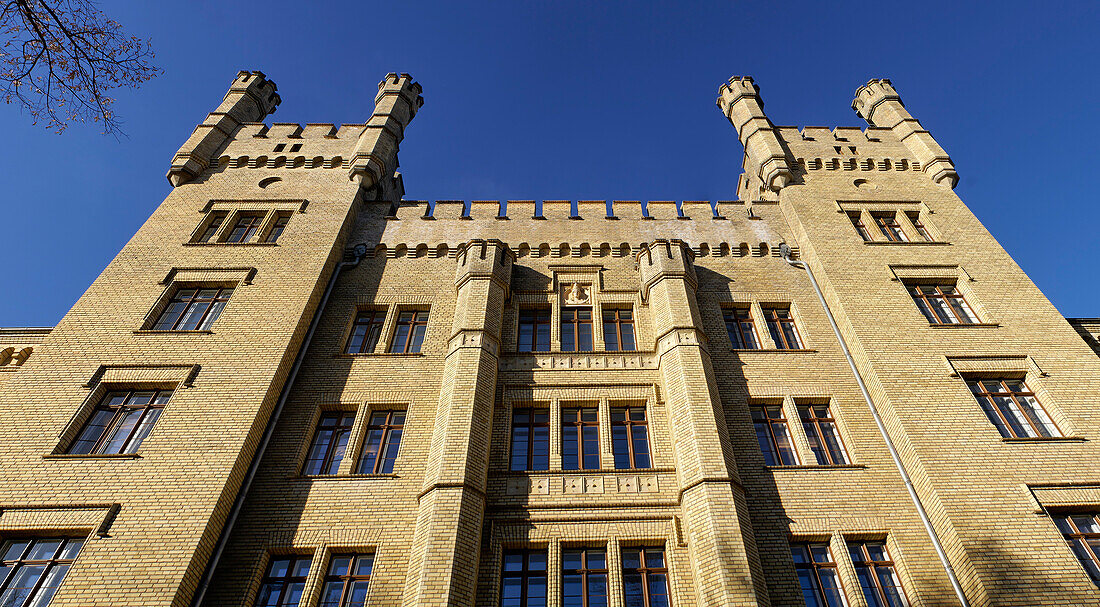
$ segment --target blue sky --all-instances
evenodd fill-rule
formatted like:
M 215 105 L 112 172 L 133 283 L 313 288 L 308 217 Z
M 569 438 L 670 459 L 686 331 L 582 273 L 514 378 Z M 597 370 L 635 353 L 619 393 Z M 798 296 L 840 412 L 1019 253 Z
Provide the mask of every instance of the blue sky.
M 369 116 L 377 83 L 387 71 L 409 72 L 423 85 L 426 104 L 406 134 L 400 157 L 409 199 L 732 199 L 742 152 L 733 130 L 714 105 L 718 86 L 732 75 L 751 75 L 761 87 L 768 115 L 777 125 L 862 125 L 849 106 L 855 89 L 871 77 L 890 77 L 910 110 L 951 154 L 962 178 L 956 191 L 1066 316 L 1100 316 L 1098 270 L 1100 210 L 1092 177 L 1097 173 L 1100 129 L 1096 59 L 1100 54 L 1100 3 L 897 3 L 781 3 L 503 2 L 478 5 L 425 0 L 387 3 L 282 2 L 104 2 L 101 8 L 135 35 L 151 38 L 164 74 L 137 91 L 118 91 L 116 108 L 130 137 L 117 140 L 77 124 L 60 137 L 32 124 L 16 107 L 0 105 L 0 121 L 9 133 L 9 145 L 0 146 L 0 190 L 6 202 L 0 232 L 5 258 L 0 265 L 0 326 L 54 325 L 170 191 L 164 176 L 174 151 L 221 98 L 237 69 L 260 69 L 277 83 L 283 102 L 273 119 L 282 122 L 361 122 Z

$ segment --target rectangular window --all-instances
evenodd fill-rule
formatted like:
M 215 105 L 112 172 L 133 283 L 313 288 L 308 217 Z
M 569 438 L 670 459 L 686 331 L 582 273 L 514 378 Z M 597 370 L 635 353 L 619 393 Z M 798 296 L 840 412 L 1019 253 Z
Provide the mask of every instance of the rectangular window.
M 837 428 L 836 422 L 832 415 L 829 404 L 806 404 L 797 406 L 802 425 L 818 464 L 823 465 L 843 465 L 849 463 L 847 455 Z
M 236 222 L 225 241 L 229 243 L 248 243 L 258 230 L 264 218 L 264 214 L 260 213 L 242 213 L 238 217 Z
M 1094 583 L 1100 585 L 1100 515 L 1093 513 L 1091 514 L 1082 514 L 1052 515 L 1053 520 Z
M 333 555 L 328 572 L 324 580 L 324 586 L 320 607 L 365 607 L 367 594 L 374 558 L 372 554 L 361 555 L 349 554 Z
M 392 342 L 389 351 L 399 353 L 419 353 L 425 334 L 429 314 L 428 311 L 407 311 L 399 313 Z
M 616 469 L 647 469 L 651 467 L 649 449 L 648 430 L 645 406 L 611 408 L 611 428 L 613 449 Z
M 895 213 L 891 212 L 883 212 L 881 213 L 872 213 L 872 217 L 882 233 L 888 241 L 895 242 L 908 242 L 908 238 L 897 221 Z
M 632 309 L 628 308 L 603 310 L 603 324 L 605 351 L 636 351 L 634 324 Z
M 562 351 L 568 352 L 575 351 L 592 351 L 593 347 L 592 322 L 592 308 L 563 308 L 561 312 L 562 317 L 561 324 L 561 331 Z
M 167 331 L 171 330 L 183 331 L 208 330 L 227 304 L 233 292 L 233 288 L 208 288 L 204 289 L 182 288 L 177 290 L 154 325 L 153 330 Z
M 920 219 L 920 214 L 916 211 L 910 211 L 905 213 L 912 224 L 924 241 L 932 242 L 934 240 L 930 233 Z
M 255 607 L 297 607 L 300 603 L 304 592 L 306 580 L 311 563 L 311 557 L 298 557 L 283 556 L 273 557 L 266 574 L 262 581 L 259 595 Z
M 549 470 L 550 431 L 549 413 L 546 409 L 534 408 L 514 408 L 512 415 L 511 470 L 515 471 L 532 470 Z
M 1060 437 L 1061 433 L 1037 400 L 1034 394 L 1022 380 L 1006 379 L 967 380 L 969 387 L 988 418 L 997 428 L 1003 437 L 1015 438 Z
M 969 305 L 954 285 L 930 284 L 907 284 L 906 287 L 917 306 L 931 324 L 974 324 L 980 321 Z
M 0 605 L 43 607 L 49 604 L 78 554 L 84 540 L 79 538 L 11 539 L 4 541 L 0 563 Z
M 857 211 L 848 211 L 846 214 L 859 235 L 865 241 L 871 241 L 872 239 L 870 234 L 862 220 L 861 212 Z
M 562 550 L 563 568 L 563 607 L 607 607 L 608 603 L 607 581 L 608 575 L 605 550 L 601 548 L 567 548 Z
M 205 243 L 211 241 L 220 229 L 227 216 L 227 212 L 214 212 L 209 216 L 209 220 L 206 225 L 203 231 L 196 241 L 197 242 Z
M 127 454 L 136 452 L 153 427 L 172 394 L 171 390 L 149 390 L 147 391 L 124 391 L 108 393 L 96 408 L 68 452 L 72 454 Z
M 362 453 L 359 462 L 357 473 L 362 474 L 375 474 L 392 473 L 395 460 L 398 454 L 406 415 L 405 410 L 391 410 L 389 411 L 374 411 L 371 416 Z
M 385 310 L 369 310 L 359 312 L 356 316 L 345 352 L 350 354 L 373 353 L 383 329 L 386 315 Z
M 545 550 L 535 549 L 520 549 L 518 550 L 505 550 L 503 556 L 500 607 L 547 607 L 547 555 Z
M 628 607 L 669 607 L 668 577 L 663 547 L 622 547 L 623 576 L 625 603 Z
M 345 453 L 354 420 L 354 413 L 329 412 L 322 415 L 319 421 L 312 445 L 303 469 L 303 474 L 310 475 L 329 475 L 336 474 Z
M 731 345 L 735 349 L 759 349 L 759 343 L 757 339 L 755 329 L 750 310 L 745 306 L 740 308 L 728 308 L 723 310 L 723 317 Z
M 591 470 L 600 468 L 599 439 L 598 409 L 593 406 L 588 408 L 566 408 L 562 409 L 563 470 L 570 470 L 586 469 Z
M 790 437 L 787 422 L 780 404 L 774 405 L 759 405 L 750 407 L 756 435 L 766 465 L 796 465 L 798 461 Z
M 276 218 L 275 222 L 271 229 L 268 233 L 266 238 L 266 242 L 272 243 L 276 242 L 280 238 L 291 218 L 291 214 L 287 213 L 279 213 Z
M 829 545 L 824 543 L 791 543 L 791 552 L 806 607 L 846 607 L 845 595 L 838 576 L 837 566 L 832 556 Z
M 870 607 L 908 607 L 908 602 L 885 543 L 881 541 L 869 541 L 867 542 L 848 542 L 848 548 L 865 599 Z
M 802 343 L 789 307 L 772 306 L 762 308 L 769 332 L 778 349 L 803 349 Z
M 519 352 L 536 352 L 549 351 L 550 347 L 551 325 L 551 308 L 531 308 L 529 309 L 521 309 L 519 313 L 518 341 L 517 348 Z

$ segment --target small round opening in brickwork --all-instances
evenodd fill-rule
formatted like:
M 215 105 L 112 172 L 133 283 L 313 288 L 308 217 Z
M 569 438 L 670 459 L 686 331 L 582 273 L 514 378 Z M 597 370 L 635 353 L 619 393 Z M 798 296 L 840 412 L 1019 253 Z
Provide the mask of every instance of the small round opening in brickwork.
M 265 189 L 270 187 L 277 183 L 283 180 L 279 177 L 269 177 L 264 179 L 259 182 L 259 187 Z
M 857 179 L 853 181 L 853 184 L 856 188 L 866 190 L 874 190 L 878 187 L 865 179 Z

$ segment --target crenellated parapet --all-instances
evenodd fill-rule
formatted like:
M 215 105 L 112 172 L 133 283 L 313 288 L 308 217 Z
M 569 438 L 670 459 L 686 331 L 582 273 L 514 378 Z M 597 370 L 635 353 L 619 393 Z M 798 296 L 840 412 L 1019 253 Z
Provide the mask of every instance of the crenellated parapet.
M 897 140 L 905 144 L 919 163 L 923 166 L 923 170 L 935 183 L 954 188 L 958 181 L 958 175 L 949 156 L 930 134 L 905 108 L 900 97 L 888 79 L 871 79 L 857 90 L 852 105 L 853 109 L 871 125 L 892 130 Z
M 358 239 L 369 243 L 373 255 L 389 257 L 454 257 L 469 241 L 494 239 L 506 243 L 518 259 L 558 258 L 564 259 L 635 257 L 653 241 L 676 239 L 688 246 L 695 257 L 777 257 L 779 244 L 790 241 L 776 202 L 756 203 L 754 219 L 748 218 L 743 201 L 651 201 L 645 205 L 638 201 L 582 201 L 575 206 L 569 201 L 474 201 L 440 200 L 433 204 L 426 201 L 402 201 L 393 207 L 387 203 L 373 203 L 365 212 L 373 218 L 364 225 L 375 226 L 375 221 L 384 223 L 381 232 L 365 230 Z
M 221 104 L 195 130 L 174 156 L 167 177 L 173 186 L 179 186 L 197 177 L 210 165 L 210 159 L 223 147 L 226 142 L 236 136 L 238 128 L 245 123 L 259 122 L 276 109 L 281 100 L 276 91 L 276 85 L 260 71 L 240 71 L 233 81 Z

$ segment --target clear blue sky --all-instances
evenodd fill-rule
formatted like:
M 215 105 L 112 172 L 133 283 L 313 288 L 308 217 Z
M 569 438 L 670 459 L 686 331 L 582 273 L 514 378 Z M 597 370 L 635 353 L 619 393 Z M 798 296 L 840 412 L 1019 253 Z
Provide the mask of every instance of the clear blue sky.
M 426 102 L 403 141 L 400 158 L 409 199 L 732 199 L 742 153 L 734 132 L 714 104 L 718 86 L 733 74 L 754 76 L 773 122 L 786 125 L 862 125 L 849 105 L 856 88 L 871 77 L 891 77 L 907 106 L 951 155 L 962 178 L 957 192 L 1065 316 L 1100 316 L 1098 273 L 1100 211 L 1095 186 L 1100 128 L 1096 58 L 1100 57 L 1100 3 L 836 3 L 780 3 L 502 2 L 477 6 L 426 0 L 418 2 L 103 2 L 102 9 L 135 35 L 151 38 L 164 74 L 138 91 L 119 91 L 116 108 L 130 137 L 118 141 L 78 124 L 60 137 L 35 126 L 13 106 L 0 106 L 10 143 L 0 147 L 0 186 L 5 206 L 0 228 L 0 326 L 54 325 L 170 191 L 164 175 L 177 147 L 216 105 L 238 69 L 260 69 L 277 83 L 283 102 L 273 119 L 282 122 L 363 122 L 369 114 L 378 81 L 389 71 L 409 72 L 423 85 Z

